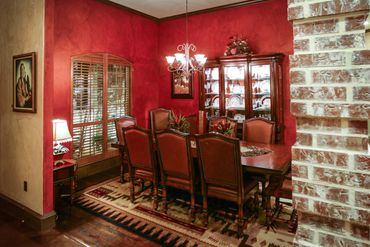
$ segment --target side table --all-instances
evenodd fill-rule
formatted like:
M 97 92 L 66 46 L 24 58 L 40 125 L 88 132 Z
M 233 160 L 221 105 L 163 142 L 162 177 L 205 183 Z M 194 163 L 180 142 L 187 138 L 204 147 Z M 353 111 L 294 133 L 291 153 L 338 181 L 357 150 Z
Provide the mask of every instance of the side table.
M 68 194 L 61 194 L 60 197 L 70 197 L 70 204 L 72 205 L 74 201 L 74 195 L 76 187 L 77 173 L 76 175 L 77 168 L 77 164 L 75 160 L 71 159 L 63 159 L 63 163 L 57 166 L 54 166 L 53 171 L 54 194 L 54 195 L 56 199 L 55 190 L 55 186 L 63 184 L 69 181 L 70 185 L 70 193 Z

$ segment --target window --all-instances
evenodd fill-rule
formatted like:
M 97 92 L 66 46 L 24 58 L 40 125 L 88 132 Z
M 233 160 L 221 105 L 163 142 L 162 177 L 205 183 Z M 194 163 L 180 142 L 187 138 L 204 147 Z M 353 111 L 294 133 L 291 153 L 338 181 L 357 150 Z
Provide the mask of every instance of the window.
M 112 55 L 111 54 L 90 54 L 78 56 L 72 58 L 72 79 L 73 111 L 72 109 L 73 128 L 72 132 L 73 138 L 73 159 L 79 159 L 80 164 L 88 163 L 114 156 L 118 154 L 116 150 L 111 148 L 111 143 L 116 142 L 116 133 L 114 124 L 114 120 L 122 116 L 130 114 L 130 92 L 131 70 L 131 64 L 123 59 Z

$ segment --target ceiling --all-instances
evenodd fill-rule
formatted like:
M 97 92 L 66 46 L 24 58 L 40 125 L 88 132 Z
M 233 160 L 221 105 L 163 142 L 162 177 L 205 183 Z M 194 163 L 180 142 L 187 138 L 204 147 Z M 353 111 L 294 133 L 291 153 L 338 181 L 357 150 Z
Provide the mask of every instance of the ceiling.
M 160 19 L 183 14 L 186 12 L 186 4 L 185 0 L 110 0 L 110 1 L 123 6 L 145 14 L 153 17 L 157 19 Z M 220 7 L 224 7 L 229 5 L 233 6 L 240 5 L 253 2 L 259 2 L 255 0 L 241 1 L 243 0 L 188 0 L 188 12 L 193 12 Z

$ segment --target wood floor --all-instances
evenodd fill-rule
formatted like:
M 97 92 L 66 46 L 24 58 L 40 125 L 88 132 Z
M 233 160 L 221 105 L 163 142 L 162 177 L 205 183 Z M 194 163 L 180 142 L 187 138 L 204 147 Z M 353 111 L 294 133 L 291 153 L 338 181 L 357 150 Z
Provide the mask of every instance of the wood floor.
M 159 246 L 151 242 L 112 224 L 104 220 L 87 213 L 76 207 L 69 207 L 66 204 L 60 203 L 58 214 L 58 218 L 56 228 L 42 233 L 34 231 L 18 220 L 8 215 L 4 212 L 0 212 L 0 246 L 25 246 L 29 247 L 38 246 L 51 246 L 55 247 L 64 246 L 72 247 L 77 246 L 133 246 L 137 247 L 146 246 Z M 95 177 L 90 177 L 79 182 L 80 189 L 87 186 L 100 182 L 102 180 L 108 179 L 118 174 L 116 170 L 112 170 Z

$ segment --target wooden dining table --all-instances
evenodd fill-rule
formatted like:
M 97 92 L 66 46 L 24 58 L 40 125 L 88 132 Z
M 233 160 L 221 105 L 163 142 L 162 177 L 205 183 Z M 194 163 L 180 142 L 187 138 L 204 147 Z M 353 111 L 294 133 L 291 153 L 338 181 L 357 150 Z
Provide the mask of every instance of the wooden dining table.
M 241 151 L 243 147 L 250 148 L 256 148 L 270 151 L 265 154 L 257 154 L 249 156 L 244 156 L 242 151 L 241 154 L 241 163 L 247 173 L 256 173 L 267 176 L 274 175 L 283 175 L 289 170 L 291 161 L 291 146 L 283 144 L 266 144 L 250 142 L 240 141 Z M 195 143 L 194 141 L 191 141 L 191 148 L 193 157 L 196 158 L 197 154 Z M 124 150 L 124 144 L 118 143 L 113 143 L 112 146 L 119 149 Z
M 278 176 L 282 178 L 285 173 L 290 169 L 291 161 L 291 146 L 283 144 L 267 144 L 250 142 L 240 141 L 241 155 L 241 163 L 244 169 L 243 169 L 247 177 L 252 173 L 264 176 L 267 181 L 270 176 Z M 271 226 L 272 220 L 272 213 L 271 206 L 270 202 L 265 201 L 266 198 L 263 195 L 262 200 L 262 206 L 266 208 L 266 225 L 268 230 Z M 193 158 L 197 158 L 197 150 L 194 138 L 191 138 L 191 151 Z M 124 152 L 124 145 L 120 143 L 115 143 L 111 146 L 117 148 Z M 243 152 L 243 150 L 248 150 L 247 152 Z

